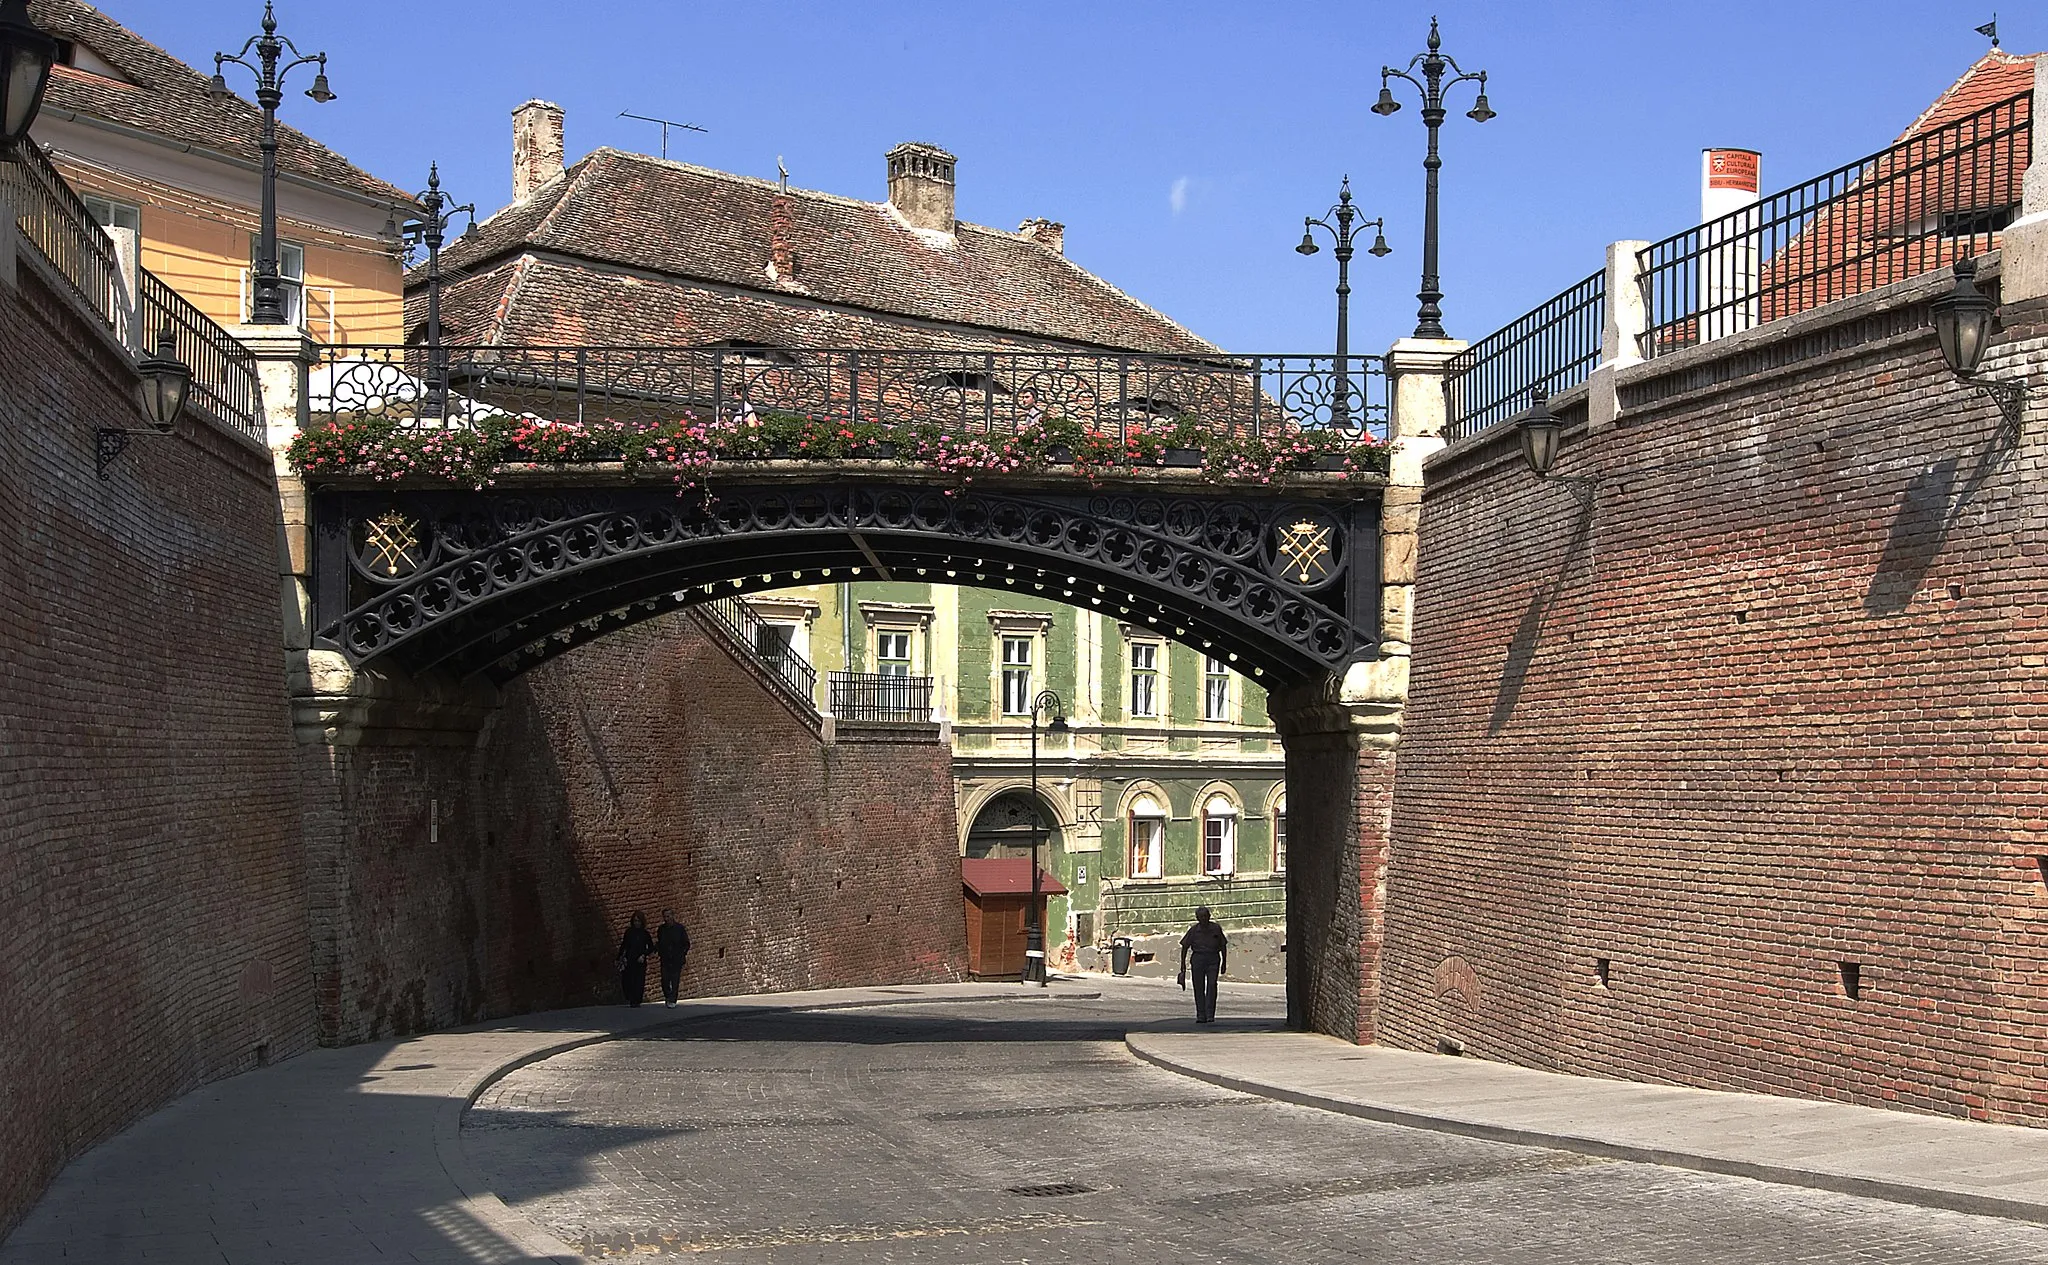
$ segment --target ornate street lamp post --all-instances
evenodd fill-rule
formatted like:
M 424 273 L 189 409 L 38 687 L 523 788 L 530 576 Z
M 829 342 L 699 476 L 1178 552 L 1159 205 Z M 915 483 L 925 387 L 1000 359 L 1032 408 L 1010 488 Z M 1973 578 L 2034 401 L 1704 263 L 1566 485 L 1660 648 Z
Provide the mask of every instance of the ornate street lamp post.
M 26 9 L 25 0 L 0 0 L 0 158 L 10 158 L 16 145 L 25 139 L 40 107 L 58 48 L 57 41 L 34 25 Z
M 1438 145 L 1439 130 L 1445 119 L 1444 90 L 1461 82 L 1476 81 L 1479 87 L 1477 100 L 1466 116 L 1481 124 L 1494 117 L 1485 92 L 1487 72 L 1463 72 L 1454 60 L 1439 53 L 1441 42 L 1437 22 L 1433 16 L 1426 51 L 1412 59 L 1407 71 L 1382 66 L 1382 90 L 1372 112 L 1386 117 L 1401 109 L 1390 88 L 1390 79 L 1397 76 L 1415 85 L 1423 93 L 1422 116 L 1428 132 L 1428 147 L 1424 165 L 1426 176 L 1426 196 L 1420 302 L 1415 338 L 1443 339 L 1446 335 L 1441 322 L 1441 293 L 1438 271 L 1438 175 L 1441 164 Z M 1409 72 L 1420 66 L 1424 78 L 1419 80 Z M 1447 83 L 1444 79 L 1446 69 L 1456 73 Z
M 216 102 L 231 95 L 221 69 L 226 62 L 239 65 L 257 75 L 257 102 L 263 109 L 260 224 L 251 324 L 286 325 L 278 263 L 276 192 L 276 110 L 282 99 L 282 83 L 288 72 L 304 64 L 317 64 L 319 69 L 307 96 L 321 104 L 335 99 L 325 74 L 326 54 L 301 55 L 290 39 L 278 36 L 271 1 L 267 0 L 261 34 L 250 38 L 237 55 L 215 53 L 216 71 L 207 90 Z M 296 59 L 279 68 L 278 62 L 287 50 Z M 261 65 L 244 60 L 253 48 Z
M 1069 729 L 1063 710 L 1063 703 L 1056 691 L 1044 690 L 1034 698 L 1031 715 L 1030 778 L 1031 814 L 1030 886 L 1026 917 L 1026 962 L 1020 982 L 1029 983 L 1034 977 L 1041 988 L 1048 985 L 1044 933 L 1039 916 L 1039 853 L 1042 828 L 1042 811 L 1038 791 L 1039 715 L 1050 712 L 1052 718 L 1047 726 L 1047 734 L 1066 734 Z
M 451 197 L 441 190 L 437 162 L 430 166 L 430 176 L 427 188 L 414 196 L 422 214 L 402 227 L 406 237 L 425 244 L 428 254 L 427 299 L 428 310 L 427 339 L 429 370 L 427 393 L 422 403 L 421 417 L 445 417 L 448 379 L 447 353 L 443 344 L 440 317 L 440 287 L 439 252 L 446 239 L 445 230 L 458 214 L 467 214 L 471 220 L 462 237 L 466 239 L 477 233 L 474 204 L 453 205 Z
M 1359 231 L 1369 227 L 1375 229 L 1375 238 L 1367 252 L 1377 258 L 1392 253 L 1383 233 L 1383 219 L 1358 221 L 1359 212 L 1353 203 L 1347 174 L 1343 180 L 1338 201 L 1326 214 L 1326 218 L 1304 217 L 1304 234 L 1295 251 L 1305 256 L 1315 255 L 1319 249 L 1311 234 L 1314 227 L 1321 227 L 1332 236 L 1335 243 L 1334 254 L 1339 266 L 1335 355 L 1336 389 L 1332 407 L 1332 425 L 1347 429 L 1351 427 L 1352 393 L 1349 375 L 1348 338 L 1349 263 L 1354 254 L 1354 221 Z

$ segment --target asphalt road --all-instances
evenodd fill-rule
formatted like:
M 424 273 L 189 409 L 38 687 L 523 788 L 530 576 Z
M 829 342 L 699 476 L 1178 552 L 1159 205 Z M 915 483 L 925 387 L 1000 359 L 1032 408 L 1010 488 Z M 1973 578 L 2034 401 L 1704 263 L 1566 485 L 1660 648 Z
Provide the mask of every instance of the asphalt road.
M 466 1117 L 464 1146 L 504 1200 L 595 1259 L 680 1256 L 727 1265 L 797 1262 L 1235 1263 L 1400 1262 L 1763 1265 L 1780 1262 L 2048 1263 L 2048 1228 L 1704 1174 L 1410 1130 L 1234 1094 L 1138 1063 L 1121 1046 L 1125 1030 L 1158 1022 L 1184 1027 L 1192 1005 L 1170 984 L 1112 982 L 1101 999 L 925 1005 L 702 1022 L 580 1049 L 512 1073 L 481 1097 Z M 1224 1025 L 1277 1018 L 1280 992 L 1225 984 Z

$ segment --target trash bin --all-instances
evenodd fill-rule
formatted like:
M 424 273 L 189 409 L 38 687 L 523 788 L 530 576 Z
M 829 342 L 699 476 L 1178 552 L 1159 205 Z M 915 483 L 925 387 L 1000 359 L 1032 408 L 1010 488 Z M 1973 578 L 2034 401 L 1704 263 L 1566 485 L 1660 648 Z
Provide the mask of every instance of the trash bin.
M 1120 936 L 1112 938 L 1111 947 L 1111 964 L 1113 974 L 1119 976 L 1128 975 L 1132 956 L 1132 939 Z

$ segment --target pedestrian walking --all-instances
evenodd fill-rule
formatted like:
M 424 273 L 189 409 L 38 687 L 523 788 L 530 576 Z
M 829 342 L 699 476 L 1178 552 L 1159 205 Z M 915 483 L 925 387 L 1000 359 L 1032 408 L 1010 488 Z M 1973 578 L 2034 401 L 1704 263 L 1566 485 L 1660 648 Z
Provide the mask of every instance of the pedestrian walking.
M 638 1007 L 643 1002 L 646 979 L 646 961 L 654 947 L 643 913 L 636 911 L 631 917 L 629 925 L 622 939 L 617 962 L 623 999 L 630 1007 Z
M 1186 987 L 1190 963 L 1194 971 L 1194 990 L 1198 1023 L 1214 1023 L 1219 974 L 1225 973 L 1227 965 L 1227 936 L 1219 925 L 1211 920 L 1211 911 L 1206 905 L 1195 909 L 1196 921 L 1182 937 L 1179 982 Z
M 655 943 L 660 960 L 661 982 L 666 1006 L 673 1007 L 677 1004 L 681 975 L 691 940 L 684 925 L 675 919 L 671 910 L 665 908 L 662 912 L 662 922 L 656 932 Z

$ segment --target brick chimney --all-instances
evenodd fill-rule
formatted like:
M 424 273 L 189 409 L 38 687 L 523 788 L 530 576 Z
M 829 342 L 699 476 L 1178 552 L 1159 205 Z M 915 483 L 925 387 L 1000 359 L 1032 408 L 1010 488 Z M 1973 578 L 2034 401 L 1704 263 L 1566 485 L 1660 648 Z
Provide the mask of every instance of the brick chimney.
M 889 202 L 903 219 L 914 227 L 950 234 L 955 231 L 955 156 L 934 144 L 907 141 L 887 153 Z
M 564 114 L 561 107 L 553 103 L 536 99 L 528 101 L 513 110 L 513 197 L 515 202 L 523 200 L 564 171 Z
M 788 193 L 778 192 L 771 202 L 771 247 L 767 275 L 771 282 L 793 282 L 798 269 L 796 253 L 793 209 Z
M 1019 227 L 1018 234 L 1026 240 L 1036 242 L 1055 253 L 1063 254 L 1063 224 L 1043 218 L 1034 218 L 1025 220 Z

